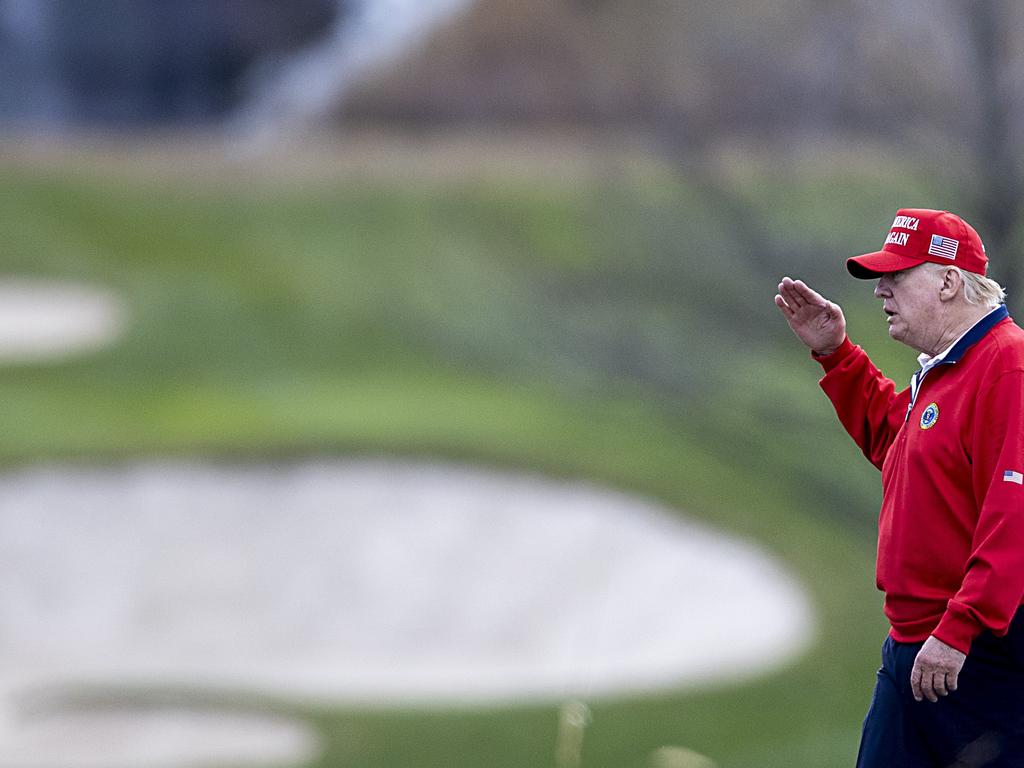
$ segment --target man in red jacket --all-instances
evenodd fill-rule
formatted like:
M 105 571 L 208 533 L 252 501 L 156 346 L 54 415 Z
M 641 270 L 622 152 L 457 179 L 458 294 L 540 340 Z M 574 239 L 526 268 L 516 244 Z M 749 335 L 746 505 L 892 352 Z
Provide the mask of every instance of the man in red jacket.
M 885 613 L 891 625 L 861 741 L 858 768 L 974 766 L 1024 766 L 1024 610 L 1019 610 L 1024 599 L 1024 331 L 1008 317 L 1002 287 L 985 276 L 988 261 L 978 233 L 959 217 L 945 211 L 900 209 L 880 251 L 848 259 L 847 268 L 854 277 L 878 280 L 874 292 L 886 314 L 890 337 L 917 350 L 921 367 L 906 389 L 898 390 L 848 338 L 842 310 L 800 281 L 783 277 L 774 300 L 792 329 L 826 371 L 820 383 L 849 434 L 882 474 L 883 498 L 879 519 L 877 587 L 885 593 Z

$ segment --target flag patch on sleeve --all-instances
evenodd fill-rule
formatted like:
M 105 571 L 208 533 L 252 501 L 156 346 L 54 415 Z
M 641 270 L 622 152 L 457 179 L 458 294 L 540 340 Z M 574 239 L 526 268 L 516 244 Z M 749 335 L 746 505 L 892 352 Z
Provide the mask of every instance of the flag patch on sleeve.
M 1006 470 L 1003 474 L 1003 481 L 1015 483 L 1019 485 L 1024 485 L 1024 474 L 1010 470 Z

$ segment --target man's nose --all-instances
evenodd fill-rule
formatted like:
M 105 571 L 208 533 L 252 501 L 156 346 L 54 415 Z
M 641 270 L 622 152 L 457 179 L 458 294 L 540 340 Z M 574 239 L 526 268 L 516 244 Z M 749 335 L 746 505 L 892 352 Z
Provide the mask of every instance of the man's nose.
M 874 296 L 877 298 L 886 298 L 892 295 L 887 281 L 886 276 L 882 276 L 878 281 L 874 290 Z

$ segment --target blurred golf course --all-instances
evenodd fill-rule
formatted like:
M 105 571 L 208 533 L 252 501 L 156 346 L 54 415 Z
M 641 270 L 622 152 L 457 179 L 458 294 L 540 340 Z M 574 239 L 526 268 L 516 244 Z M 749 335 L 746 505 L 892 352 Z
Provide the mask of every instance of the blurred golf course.
M 641 768 L 661 745 L 682 745 L 711 757 L 720 768 L 828 768 L 852 763 L 885 627 L 872 575 L 879 478 L 841 431 L 816 383 L 818 371 L 771 303 L 780 276 L 801 277 L 843 305 L 854 337 L 897 382 L 914 370 L 913 354 L 890 341 L 871 286 L 846 276 L 843 258 L 878 247 L 893 213 L 900 205 L 960 209 L 951 188 L 879 152 L 808 152 L 783 162 L 752 150 L 727 152 L 713 165 L 717 196 L 657 152 L 619 151 L 602 142 L 562 159 L 530 154 L 519 141 L 503 164 L 499 139 L 478 163 L 478 153 L 451 150 L 462 160 L 426 171 L 416 162 L 437 149 L 380 138 L 380 152 L 405 154 L 388 167 L 369 161 L 303 175 L 257 157 L 207 164 L 200 158 L 147 166 L 144 146 L 80 161 L 64 150 L 51 159 L 16 150 L 0 155 L 0 274 L 68 279 L 112 288 L 131 308 L 128 331 L 116 347 L 63 362 L 0 367 L 0 461 L 6 468 L 39 461 L 114 463 L 142 456 L 257 459 L 350 454 L 448 458 L 591 481 L 655 498 L 701 520 L 757 542 L 786 561 L 811 591 L 821 630 L 811 651 L 790 667 L 747 683 L 589 703 L 594 715 L 582 749 L 585 768 Z M 291 713 L 316 725 L 327 747 L 317 766 L 510 768 L 553 766 L 558 705 L 545 703 L 492 709 L 372 710 L 259 702 L 252 705 Z M 749 252 L 750 231 L 764 244 L 763 252 Z M 681 595 L 702 585 L 679 584 Z

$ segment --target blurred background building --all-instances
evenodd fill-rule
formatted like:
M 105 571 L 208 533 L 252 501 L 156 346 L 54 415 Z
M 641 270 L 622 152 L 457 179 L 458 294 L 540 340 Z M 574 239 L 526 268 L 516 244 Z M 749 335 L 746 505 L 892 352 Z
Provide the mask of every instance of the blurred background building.
M 322 35 L 331 24 L 343 22 L 349 4 L 335 0 L 298 0 L 286 4 L 243 0 L 164 2 L 157 0 L 99 0 L 83 3 L 54 0 L 5 0 L 0 5 L 0 111 L 6 124 L 56 128 L 91 126 L 123 127 L 209 124 L 223 119 L 237 108 L 244 95 L 244 85 L 253 68 L 275 57 L 283 57 Z

